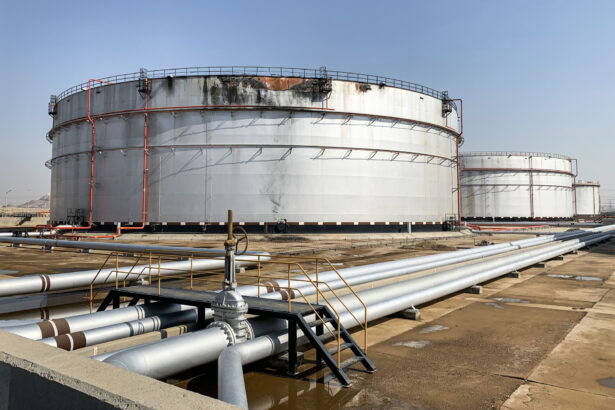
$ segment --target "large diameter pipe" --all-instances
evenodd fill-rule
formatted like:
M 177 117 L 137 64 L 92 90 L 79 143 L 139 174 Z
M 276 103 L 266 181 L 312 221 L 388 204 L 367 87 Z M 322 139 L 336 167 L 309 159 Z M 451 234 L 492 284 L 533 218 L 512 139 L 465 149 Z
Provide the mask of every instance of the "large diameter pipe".
M 111 325 L 83 331 L 69 333 L 53 337 L 49 337 L 41 340 L 44 344 L 70 351 L 85 347 L 119 339 L 156 331 L 179 325 L 192 324 L 196 323 L 198 318 L 197 309 L 193 308 L 187 310 L 147 317 L 139 320 Z M 213 317 L 213 311 L 210 309 L 206 309 L 205 319 Z
M 55 247 L 83 249 L 137 253 L 170 254 L 174 255 L 181 254 L 188 256 L 193 253 L 195 256 L 210 255 L 225 255 L 225 249 L 204 248 L 194 247 L 182 247 L 147 245 L 129 244 L 105 242 L 96 242 L 64 240 L 31 238 L 17 237 L 0 237 L 0 242 L 16 244 L 33 245 L 38 245 L 48 247 Z M 248 251 L 245 255 L 268 255 L 268 252 L 252 251 Z
M 139 265 L 134 267 L 106 268 L 99 270 L 92 270 L 54 274 L 40 274 L 23 276 L 9 279 L 0 280 L 0 296 L 8 296 L 87 287 L 91 285 L 129 281 L 149 278 L 151 269 L 151 277 L 177 275 L 191 270 L 200 271 L 224 268 L 224 259 L 198 259 L 191 261 L 166 262 L 160 265 L 160 272 L 157 265 Z M 242 257 L 235 265 L 241 266 L 254 265 L 259 257 L 250 255 Z M 267 260 L 268 256 L 260 256 L 260 260 Z
M 142 319 L 146 317 L 174 312 L 186 309 L 181 305 L 173 304 L 153 303 L 153 304 L 134 306 L 89 314 L 74 316 L 62 319 L 53 319 L 25 325 L 6 327 L 2 330 L 15 334 L 32 339 L 37 340 L 69 333 L 102 327 L 118 323 Z
M 589 234 L 592 232 L 578 231 L 521 240 L 493 245 L 399 260 L 339 269 L 338 272 L 332 271 L 326 271 L 321 273 L 308 275 L 312 281 L 327 282 L 327 284 L 319 284 L 319 289 L 326 292 L 331 288 L 336 289 L 346 286 L 340 275 L 351 285 L 355 285 L 377 280 L 399 276 L 458 263 L 464 262 L 544 244 L 558 240 L 564 240 Z M 262 281 L 260 295 L 265 298 L 280 299 L 286 299 L 289 285 L 288 280 L 279 279 L 271 281 Z M 298 290 L 306 296 L 316 293 L 315 287 L 300 275 L 295 277 L 303 280 L 291 280 L 290 287 Z M 258 293 L 258 288 L 252 285 L 248 285 L 237 288 L 241 294 L 255 297 Z M 291 290 L 291 298 L 298 297 L 298 292 Z
M 205 364 L 217 357 L 226 346 L 219 340 L 222 336 L 217 329 L 209 329 L 175 337 L 172 339 L 159 341 L 104 356 L 104 361 L 152 377 L 163 378 L 190 368 Z M 590 240 L 559 244 L 542 255 L 535 255 L 528 261 L 523 254 L 511 255 L 519 260 L 513 265 L 509 261 L 502 264 L 498 271 L 492 270 L 484 275 L 478 275 L 485 265 L 477 266 L 491 261 L 468 265 L 457 269 L 467 269 L 474 265 L 474 272 L 466 272 L 475 276 L 464 282 L 460 280 L 453 286 L 433 292 L 429 295 L 424 293 L 430 287 L 443 285 L 423 280 L 420 287 L 416 282 L 426 277 L 417 278 L 391 285 L 359 292 L 359 296 L 368 304 L 368 321 L 383 317 L 414 305 L 441 297 L 446 294 L 450 294 L 480 282 L 535 263 L 605 239 L 608 235 L 597 235 Z M 283 322 L 276 331 L 242 344 L 248 353 L 241 355 L 243 364 L 262 359 L 285 350 L 288 338 Z M 363 316 L 358 305 L 351 302 L 356 300 L 352 294 L 340 297 L 352 311 L 356 308 L 355 315 L 362 322 Z M 343 325 L 350 328 L 357 323 L 349 312 L 344 312 L 340 318 Z M 441 275 L 444 282 L 452 276 L 448 270 L 427 276 Z M 340 301 L 334 305 L 338 311 L 345 311 Z M 250 320 L 251 325 L 259 322 L 259 318 Z M 203 346 L 210 346 L 204 355 Z M 177 354 L 178 360 L 172 360 Z
M 440 273 L 429 275 L 441 278 L 436 286 L 425 286 L 425 278 L 418 278 L 403 282 L 365 291 L 359 293 L 364 302 L 368 304 L 367 321 L 374 320 L 397 312 L 418 304 L 424 303 L 500 276 L 513 270 L 529 266 L 540 261 L 598 242 L 610 237 L 609 235 L 597 234 L 583 242 L 576 240 L 571 243 L 553 246 L 550 250 L 523 260 L 517 255 L 509 256 L 516 261 L 504 261 L 497 266 L 484 269 L 486 263 L 478 263 L 474 274 L 460 277 L 450 282 L 450 277 L 455 275 Z M 243 366 L 287 350 L 288 334 L 282 330 L 273 334 L 262 336 L 250 341 L 232 346 L 224 350 L 218 358 L 218 398 L 223 401 L 247 409 L 248 403 L 243 374 Z M 353 327 L 359 324 L 356 320 L 344 307 L 342 302 L 333 302 L 335 309 L 341 311 L 340 320 L 345 327 Z M 298 331 L 298 345 L 307 342 L 306 338 Z M 362 311 L 354 311 L 356 317 L 362 323 L 364 316 Z M 353 299 L 345 296 L 347 304 Z

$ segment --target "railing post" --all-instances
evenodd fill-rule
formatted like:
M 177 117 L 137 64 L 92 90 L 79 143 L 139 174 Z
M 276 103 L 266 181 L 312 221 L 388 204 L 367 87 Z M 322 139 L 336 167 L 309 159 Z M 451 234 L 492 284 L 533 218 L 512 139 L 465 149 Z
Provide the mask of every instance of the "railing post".
M 364 326 L 363 324 L 364 330 L 364 339 L 363 343 L 364 345 L 364 349 L 363 349 L 366 354 L 367 350 L 367 325 L 368 327 L 367 320 L 367 309 L 368 308 L 364 307 Z
M 193 254 L 191 254 L 190 259 L 190 288 L 192 291 L 193 287 Z
M 148 283 L 150 286 L 152 282 L 151 280 L 151 276 L 152 254 L 150 250 L 149 257 L 149 268 Z
M 261 258 L 260 253 L 257 257 L 257 296 L 260 297 L 260 289 L 261 269 Z
M 316 303 L 319 304 L 319 291 L 318 293 L 319 287 L 319 267 L 318 258 L 316 258 L 316 285 L 317 289 L 316 294 Z
M 287 291 L 288 307 L 289 312 L 291 312 L 291 296 L 290 298 L 291 284 L 290 275 L 291 267 L 290 269 L 291 264 L 289 262 L 288 264 L 288 287 Z
M 115 269 L 116 277 L 116 288 L 120 287 L 119 286 L 118 278 L 119 270 L 119 257 L 116 253 L 116 265 Z
M 160 284 L 161 278 L 161 258 L 159 255 L 158 260 L 158 295 L 160 295 L 161 283 Z
M 341 348 L 340 329 L 340 323 L 341 319 L 338 313 L 337 328 L 337 336 L 336 334 L 337 342 L 337 359 L 338 369 L 341 365 Z

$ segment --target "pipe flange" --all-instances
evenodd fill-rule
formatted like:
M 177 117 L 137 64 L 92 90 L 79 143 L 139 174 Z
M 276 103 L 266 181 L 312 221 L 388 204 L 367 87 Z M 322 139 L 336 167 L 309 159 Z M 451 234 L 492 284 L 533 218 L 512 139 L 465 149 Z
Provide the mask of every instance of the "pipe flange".
M 223 330 L 226 336 L 228 341 L 228 345 L 234 345 L 236 342 L 235 332 L 234 331 L 230 324 L 227 323 L 222 321 L 215 321 L 207 326 L 207 328 L 212 328 L 217 327 Z
M 217 310 L 225 311 L 229 311 L 236 315 L 243 314 L 247 313 L 248 309 L 248 305 L 243 298 L 242 295 L 235 291 L 222 291 L 217 294 L 214 300 L 211 305 L 212 309 Z
M 251 324 L 246 320 L 243 321 L 238 324 L 243 328 L 244 332 L 245 330 L 246 340 L 251 340 L 255 338 L 255 335 L 254 330 Z

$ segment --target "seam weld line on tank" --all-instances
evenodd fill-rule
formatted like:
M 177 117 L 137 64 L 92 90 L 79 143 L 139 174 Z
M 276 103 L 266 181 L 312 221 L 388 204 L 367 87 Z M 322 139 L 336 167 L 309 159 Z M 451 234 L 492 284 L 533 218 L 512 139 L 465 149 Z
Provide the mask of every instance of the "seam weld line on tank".
M 537 173 L 543 172 L 563 174 L 573 176 L 575 175 L 571 172 L 562 170 L 552 169 L 527 168 L 526 168 L 465 168 L 461 169 L 465 172 L 482 171 L 501 171 L 520 172 Z
M 449 158 L 432 154 L 409 151 L 395 150 L 374 148 L 356 147 L 327 146 L 319 145 L 263 144 L 181 144 L 179 145 L 150 145 L 147 149 L 167 149 L 196 148 L 210 149 L 247 148 L 276 148 L 319 149 L 365 151 L 413 155 L 434 158 L 455 163 L 455 158 Z M 129 151 L 134 150 L 141 150 L 141 147 L 119 147 L 115 148 L 98 149 L 97 152 Z M 49 160 L 52 162 L 62 158 L 78 155 L 89 154 L 89 151 L 82 151 L 59 155 Z M 436 162 L 432 165 L 438 165 Z
M 90 162 L 90 173 L 89 196 L 89 222 L 88 226 L 82 227 L 71 227 L 45 226 L 43 228 L 49 228 L 52 235 L 54 229 L 61 230 L 71 230 L 72 234 L 76 230 L 88 230 L 92 228 L 93 224 L 93 199 L 94 177 L 95 138 L 95 124 L 91 112 L 91 91 L 93 82 L 98 82 L 104 84 L 108 84 L 112 85 L 113 83 L 107 81 L 95 79 L 88 79 L 88 110 L 87 119 L 90 123 L 92 128 L 91 131 L 91 145 L 90 149 L 91 153 Z M 112 235 L 100 235 L 94 236 L 91 238 L 103 238 L 116 237 Z
M 521 184 L 517 183 L 503 184 L 493 184 L 488 183 L 484 184 L 462 184 L 459 186 L 464 187 L 479 187 L 490 186 L 488 187 L 497 186 L 530 186 L 530 184 Z M 574 188 L 571 186 L 562 185 L 540 184 L 534 184 L 531 186 L 538 187 L 550 187 L 572 189 Z
M 226 111 L 241 110 L 286 111 L 313 112 L 318 112 L 380 119 L 386 119 L 411 123 L 439 129 L 453 134 L 457 136 L 461 135 L 458 131 L 453 128 L 432 123 L 407 118 L 368 114 L 364 113 L 336 111 L 335 109 L 318 107 L 303 107 L 281 106 L 277 107 L 265 106 L 243 105 L 199 105 L 195 106 L 155 107 L 146 109 L 136 109 L 94 114 L 91 118 L 98 119 L 116 115 L 120 115 L 139 114 L 145 112 L 187 111 L 214 110 Z M 88 117 L 82 117 L 66 121 L 53 127 L 50 131 L 50 136 L 56 129 L 76 122 L 81 122 Z

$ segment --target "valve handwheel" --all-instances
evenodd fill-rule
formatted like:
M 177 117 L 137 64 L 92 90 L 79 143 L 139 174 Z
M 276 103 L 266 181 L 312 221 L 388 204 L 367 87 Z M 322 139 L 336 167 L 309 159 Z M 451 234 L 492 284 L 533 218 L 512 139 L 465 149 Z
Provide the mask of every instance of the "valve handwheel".
M 246 253 L 249 244 L 248 235 L 245 229 L 241 226 L 233 226 L 233 237 L 236 243 L 236 255 L 242 255 Z M 243 244 L 239 243 L 243 242 Z

